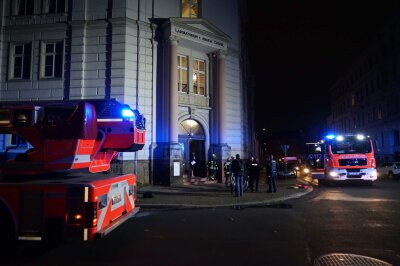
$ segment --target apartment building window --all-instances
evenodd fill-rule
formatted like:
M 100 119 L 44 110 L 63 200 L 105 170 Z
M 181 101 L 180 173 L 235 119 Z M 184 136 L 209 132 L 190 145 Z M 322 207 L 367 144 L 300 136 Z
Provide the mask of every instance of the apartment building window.
M 356 105 L 356 97 L 353 93 L 351 96 L 351 105 L 354 106 Z
M 10 50 L 9 73 L 9 79 L 31 79 L 31 72 L 32 50 L 32 43 L 25 43 L 23 44 L 10 44 Z
M 48 14 L 50 14 L 63 13 L 67 11 L 67 0 L 44 0 L 44 12 Z
M 188 57 L 183 55 L 178 55 L 178 91 L 186 93 L 188 92 Z
M 16 0 L 11 3 L 13 3 L 12 8 L 12 12 L 14 15 L 23 16 L 29 15 L 33 15 L 34 11 L 34 0 Z
M 379 148 L 378 135 L 379 134 L 375 133 L 374 138 L 374 149 L 378 151 L 379 151 Z
M 64 48 L 63 45 L 63 41 L 58 41 L 56 42 L 43 42 L 41 48 L 41 78 L 62 78 L 63 62 L 63 52 Z
M 382 118 L 382 106 L 380 105 L 379 104 L 377 112 L 377 116 L 378 120 L 381 120 Z
M 397 75 L 396 74 L 397 72 L 396 65 L 395 63 L 393 64 L 392 65 L 390 79 L 391 80 L 396 80 Z
M 205 95 L 205 61 L 196 59 L 194 59 L 193 62 L 193 92 L 194 94 Z
M 181 14 L 182 18 L 199 18 L 201 14 L 201 1 L 199 0 L 181 0 Z
M 394 147 L 400 146 L 400 137 L 399 130 L 395 130 L 393 133 L 394 146 L 396 146 Z

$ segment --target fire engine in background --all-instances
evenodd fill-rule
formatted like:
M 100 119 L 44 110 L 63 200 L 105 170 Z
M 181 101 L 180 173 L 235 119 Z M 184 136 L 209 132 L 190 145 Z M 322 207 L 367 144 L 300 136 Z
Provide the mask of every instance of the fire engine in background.
M 318 179 L 323 178 L 325 170 L 324 167 L 324 152 L 323 154 L 324 147 L 323 142 L 317 142 L 313 143 L 306 143 L 306 152 L 303 169 L 302 170 L 302 174 L 309 175 L 314 179 Z
M 12 150 L 18 148 L 20 141 L 14 146 L 6 148 L 0 166 L 0 242 L 7 245 L 15 240 L 45 240 L 54 238 L 68 240 L 90 240 L 104 236 L 140 210 L 136 205 L 136 178 L 135 174 L 115 175 L 106 172 L 110 167 L 111 160 L 117 156 L 118 152 L 134 152 L 142 149 L 145 141 L 145 126 L 144 119 L 138 111 L 113 99 L 105 100 L 14 102 L 0 102 L 0 134 L 11 134 L 27 141 L 33 147 L 15 156 L 9 156 Z
M 371 186 L 377 178 L 376 164 L 372 142 L 369 136 L 359 135 L 328 135 L 322 143 L 322 148 L 324 159 L 324 175 L 318 175 L 317 178 L 321 181 L 329 180 L 332 181 L 360 180 Z

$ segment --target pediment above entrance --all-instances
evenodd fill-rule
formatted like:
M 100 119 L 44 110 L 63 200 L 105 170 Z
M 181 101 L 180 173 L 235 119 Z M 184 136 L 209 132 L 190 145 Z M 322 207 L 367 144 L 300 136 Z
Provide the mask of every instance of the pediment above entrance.
M 229 42 L 231 38 L 226 34 L 213 25 L 209 22 L 203 19 L 172 18 L 171 18 L 163 25 L 164 31 L 164 35 L 166 39 L 171 37 L 179 39 L 180 44 L 186 46 L 195 48 L 206 52 L 210 52 L 214 51 L 219 50 L 227 51 Z

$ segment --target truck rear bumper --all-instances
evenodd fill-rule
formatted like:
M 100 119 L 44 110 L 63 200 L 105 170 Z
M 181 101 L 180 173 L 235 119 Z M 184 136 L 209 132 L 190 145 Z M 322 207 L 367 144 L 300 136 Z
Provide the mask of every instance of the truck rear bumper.
M 123 223 L 134 216 L 139 212 L 140 208 L 141 207 L 135 207 L 131 212 L 127 214 L 120 217 L 107 227 L 93 234 L 93 238 L 98 239 L 102 238 L 115 229 Z M 89 239 L 83 239 L 86 240 L 91 240 Z
M 63 240 L 68 241 L 90 241 L 96 239 L 101 239 L 129 219 L 133 217 L 140 211 L 140 207 L 135 207 L 132 211 L 121 216 L 115 220 L 109 225 L 101 230 L 97 231 L 96 228 L 86 228 L 79 226 L 70 226 L 64 227 Z

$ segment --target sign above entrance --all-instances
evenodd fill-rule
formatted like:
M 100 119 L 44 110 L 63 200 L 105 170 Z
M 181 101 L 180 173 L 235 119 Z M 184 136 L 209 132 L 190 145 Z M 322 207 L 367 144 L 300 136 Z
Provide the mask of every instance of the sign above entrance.
M 179 36 L 179 37 L 193 41 L 219 49 L 226 50 L 227 50 L 227 43 L 224 41 L 214 38 L 192 31 L 179 27 L 172 25 L 171 26 L 171 35 Z

